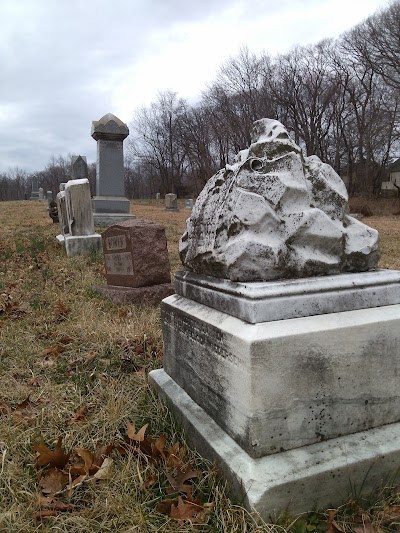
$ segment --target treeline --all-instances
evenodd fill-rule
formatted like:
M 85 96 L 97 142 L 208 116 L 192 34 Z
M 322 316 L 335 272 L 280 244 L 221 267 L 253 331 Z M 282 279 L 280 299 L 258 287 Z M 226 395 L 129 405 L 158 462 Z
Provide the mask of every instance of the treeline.
M 379 194 L 382 182 L 388 178 L 387 168 L 391 158 L 400 156 L 399 142 L 400 138 L 399 108 L 400 98 L 400 2 L 396 1 L 387 8 L 370 17 L 337 40 L 325 40 L 315 45 L 295 48 L 288 53 L 276 57 L 253 53 L 246 48 L 222 66 L 216 79 L 204 92 L 198 105 L 190 105 L 171 91 L 160 94 L 156 102 L 139 110 L 134 118 L 128 143 L 127 181 L 134 196 L 152 196 L 157 192 L 196 195 L 210 176 L 232 159 L 233 155 L 250 144 L 252 122 L 263 117 L 276 118 L 284 124 L 307 155 L 315 154 L 328 163 L 344 178 L 350 194 Z
M 13 168 L 4 173 L 0 173 L 0 201 L 29 199 L 32 191 L 32 181 L 35 176 L 40 187 L 43 188 L 45 196 L 47 191 L 52 191 L 54 199 L 60 188 L 60 183 L 66 182 L 72 178 L 71 154 L 65 157 L 61 155 L 57 157 L 52 156 L 44 169 L 38 172 L 30 173 L 18 168 Z M 95 193 L 96 170 L 94 163 L 88 165 L 88 176 L 91 186 L 92 193 Z
M 125 169 L 126 195 L 130 198 L 154 197 L 157 192 L 196 196 L 213 173 L 231 160 L 237 152 L 251 144 L 252 121 L 265 117 L 279 119 L 308 156 L 314 154 L 333 166 L 345 181 L 350 194 L 380 194 L 381 182 L 387 180 L 389 160 L 400 156 L 400 0 L 396 0 L 385 9 L 370 17 L 336 40 L 325 40 L 315 45 L 294 48 L 289 53 L 271 57 L 265 53 L 256 54 L 245 48 L 221 67 L 216 79 L 207 87 L 196 105 L 191 105 L 172 91 L 160 93 L 156 102 L 137 111 L 130 128 L 130 136 L 125 145 Z M 40 186 L 57 194 L 60 183 L 71 178 L 71 157 L 52 157 L 44 170 L 30 175 L 17 168 L 0 175 L 0 201 L 30 197 L 32 176 L 36 174 Z M 95 195 L 95 163 L 89 165 L 89 178 Z

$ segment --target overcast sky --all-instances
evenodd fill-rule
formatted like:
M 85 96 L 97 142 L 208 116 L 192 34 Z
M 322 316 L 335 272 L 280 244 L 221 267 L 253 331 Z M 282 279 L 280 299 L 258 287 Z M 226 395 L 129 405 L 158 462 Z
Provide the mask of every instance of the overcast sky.
M 0 0 L 0 172 L 16 166 L 29 171 L 42 170 L 52 156 L 75 154 L 86 155 L 89 163 L 96 160 L 96 143 L 90 136 L 91 123 L 110 111 L 129 124 L 137 107 L 150 104 L 161 90 L 170 89 L 193 101 L 212 80 L 221 64 L 245 45 L 253 52 L 265 51 L 273 56 L 288 51 L 293 45 L 315 43 L 326 37 L 335 37 L 389 3 L 385 0 Z

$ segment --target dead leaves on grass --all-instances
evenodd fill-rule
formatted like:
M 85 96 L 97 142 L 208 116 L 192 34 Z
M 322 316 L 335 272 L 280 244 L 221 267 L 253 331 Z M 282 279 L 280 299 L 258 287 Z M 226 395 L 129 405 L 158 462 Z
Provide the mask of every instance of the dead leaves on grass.
M 62 448 L 62 437 L 60 436 L 54 448 L 49 447 L 43 440 L 33 446 L 37 453 L 36 462 L 38 469 L 38 480 L 41 493 L 38 497 L 39 510 L 33 515 L 36 521 L 56 516 L 62 512 L 74 510 L 75 506 L 70 502 L 75 490 L 85 484 L 111 479 L 113 460 L 111 456 L 115 449 L 123 457 L 131 453 L 148 464 L 156 465 L 159 473 L 153 472 L 140 482 L 142 490 L 148 490 L 158 482 L 162 492 L 156 507 L 157 511 L 167 515 L 181 523 L 187 522 L 200 523 L 205 521 L 212 507 L 212 503 L 202 503 L 200 496 L 193 498 L 192 493 L 195 487 L 193 481 L 201 475 L 201 471 L 193 469 L 193 464 L 184 462 L 184 451 L 177 443 L 168 446 L 164 434 L 157 438 L 147 435 L 148 423 L 137 430 L 134 423 L 127 423 L 125 442 L 122 446 L 115 447 L 114 443 L 106 445 L 98 443 L 94 452 L 80 447 L 67 451 Z M 66 502 L 59 499 L 60 497 L 67 498 Z

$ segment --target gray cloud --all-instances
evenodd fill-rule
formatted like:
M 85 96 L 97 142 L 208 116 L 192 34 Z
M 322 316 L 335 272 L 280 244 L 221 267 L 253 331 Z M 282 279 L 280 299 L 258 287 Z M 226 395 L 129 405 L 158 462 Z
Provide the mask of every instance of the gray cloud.
M 242 0 L 116 0 L 71 0 L 67 1 L 45 0 L 0 0 L 0 173 L 15 165 L 30 171 L 43 169 L 52 154 L 80 153 L 87 156 L 89 161 L 94 161 L 96 144 L 90 137 L 91 122 L 108 112 L 115 112 L 116 97 L 118 86 L 126 71 L 134 72 L 137 65 L 146 65 L 147 58 L 157 58 L 158 50 L 172 39 L 177 25 L 185 23 L 190 24 L 212 19 L 223 23 L 224 10 L 240 7 L 244 16 L 240 23 L 244 25 L 254 16 L 268 16 L 292 5 L 302 4 L 305 0 L 284 0 L 272 3 L 258 0 L 250 2 Z M 204 43 L 213 38 L 204 30 Z M 130 122 L 132 116 L 120 116 L 123 121 Z M 178 44 L 184 55 L 185 40 Z M 179 92 L 179 79 L 176 86 L 170 87 Z M 204 85 L 199 88 L 199 95 L 208 80 L 204 79 Z M 173 57 L 173 61 L 185 61 L 181 58 Z M 148 92 L 154 92 L 154 81 Z M 312 0 L 312 5 L 325 0 Z

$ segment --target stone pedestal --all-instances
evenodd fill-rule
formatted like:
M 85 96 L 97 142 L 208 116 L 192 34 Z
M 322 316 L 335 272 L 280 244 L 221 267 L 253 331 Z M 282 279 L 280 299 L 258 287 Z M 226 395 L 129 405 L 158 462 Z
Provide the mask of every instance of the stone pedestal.
M 395 471 L 394 462 L 400 460 L 400 444 L 395 443 L 400 435 L 400 396 L 397 376 L 400 372 L 400 273 L 394 270 L 268 283 L 237 283 L 187 274 L 177 274 L 176 294 L 162 302 L 162 317 L 164 341 L 164 369 L 150 373 L 150 380 L 171 403 L 188 430 L 188 438 L 200 451 L 217 462 L 231 482 L 237 497 L 242 490 L 249 509 L 253 506 L 267 519 L 270 513 L 311 511 L 314 504 L 322 506 L 338 505 L 350 492 L 351 486 L 365 490 Z
M 36 176 L 33 176 L 32 179 L 32 188 L 31 193 L 30 200 L 39 200 L 39 193 L 38 184 L 38 180 Z
M 105 227 L 134 217 L 130 213 L 130 202 L 125 196 L 123 149 L 123 140 L 129 135 L 129 130 L 126 124 L 109 112 L 98 121 L 93 121 L 92 126 L 92 136 L 97 142 L 96 188 L 96 195 L 93 199 L 94 221 L 96 226 Z

